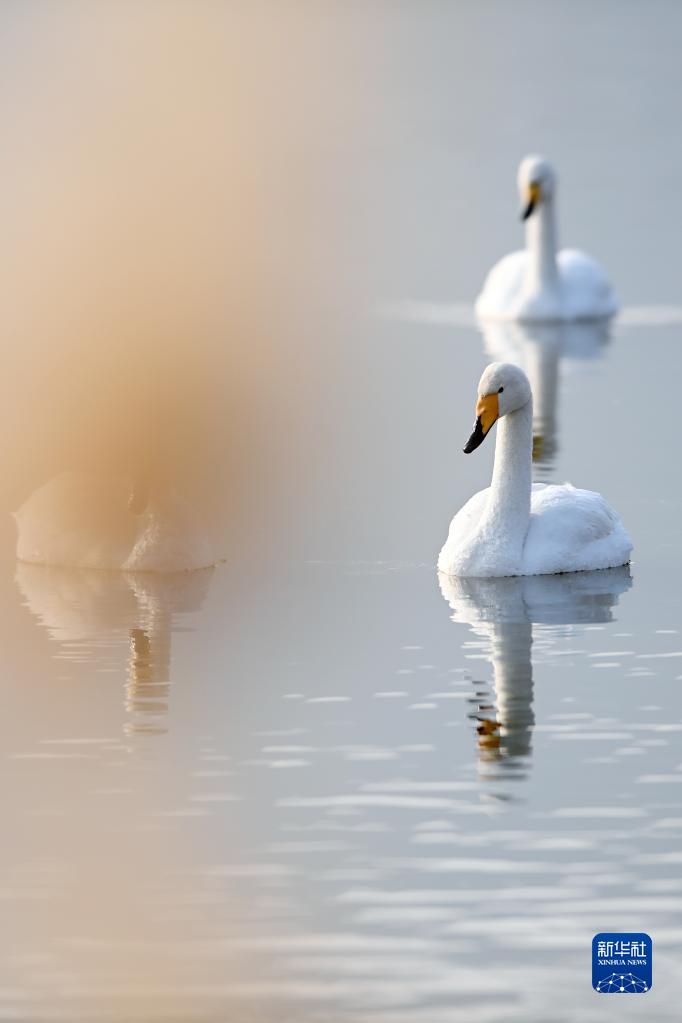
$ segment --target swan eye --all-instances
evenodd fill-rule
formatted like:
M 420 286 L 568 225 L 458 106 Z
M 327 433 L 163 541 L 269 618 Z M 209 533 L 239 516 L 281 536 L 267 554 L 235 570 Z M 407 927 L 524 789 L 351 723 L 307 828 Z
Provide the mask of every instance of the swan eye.
M 502 385 L 498 390 L 498 394 L 503 392 L 504 391 L 504 387 Z

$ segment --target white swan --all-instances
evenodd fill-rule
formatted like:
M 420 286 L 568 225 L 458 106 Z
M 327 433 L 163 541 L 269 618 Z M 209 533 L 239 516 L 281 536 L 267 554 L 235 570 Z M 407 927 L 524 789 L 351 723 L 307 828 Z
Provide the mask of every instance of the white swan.
M 618 309 L 618 302 L 604 270 L 589 256 L 575 249 L 557 250 L 554 202 L 556 186 L 555 174 L 549 162 L 541 156 L 528 156 L 521 162 L 518 173 L 518 184 L 523 207 L 522 217 L 526 224 L 526 249 L 512 253 L 499 261 L 489 273 L 476 303 L 476 314 L 482 319 L 529 320 L 560 321 L 605 318 L 614 315 Z
M 205 568 L 214 564 L 216 559 L 204 527 L 191 507 L 183 501 L 169 484 L 158 484 L 152 487 L 142 515 L 133 515 L 130 509 L 137 495 L 130 496 L 130 480 L 123 476 L 71 471 L 58 474 L 33 492 L 14 515 L 18 532 L 17 560 L 29 563 L 84 568 L 171 573 Z
M 479 383 L 474 430 L 463 451 L 470 453 L 477 448 L 499 417 L 500 421 L 491 487 L 474 495 L 452 520 L 447 540 L 438 557 L 438 570 L 450 576 L 483 577 L 548 574 L 618 567 L 629 562 L 632 543 L 617 515 L 598 493 L 573 488 L 570 484 L 558 485 L 531 484 L 532 423 L 533 419 L 532 394 L 527 376 L 520 368 L 508 363 L 492 363 L 485 370 Z

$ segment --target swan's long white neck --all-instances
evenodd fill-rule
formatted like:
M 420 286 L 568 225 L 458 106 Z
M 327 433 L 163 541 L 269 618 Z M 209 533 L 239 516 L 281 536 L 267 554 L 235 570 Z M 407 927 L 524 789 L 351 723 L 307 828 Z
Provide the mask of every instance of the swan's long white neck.
M 498 422 L 494 466 L 489 498 L 485 516 L 485 527 L 503 538 L 506 554 L 520 560 L 529 524 L 532 477 L 532 430 L 533 408 L 532 398 L 521 408 L 502 416 Z
M 526 221 L 526 247 L 529 254 L 527 287 L 531 290 L 551 290 L 558 286 L 558 271 L 556 259 L 557 247 L 557 237 L 555 221 L 554 199 L 552 195 L 545 195 L 541 200 L 536 209 Z

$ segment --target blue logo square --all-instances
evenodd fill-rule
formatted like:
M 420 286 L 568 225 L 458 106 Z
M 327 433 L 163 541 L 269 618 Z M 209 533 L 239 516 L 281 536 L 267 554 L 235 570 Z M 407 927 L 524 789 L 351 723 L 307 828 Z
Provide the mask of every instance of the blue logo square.
M 652 940 L 648 934 L 641 932 L 622 932 L 618 933 L 604 932 L 595 935 L 592 942 L 592 987 L 601 994 L 622 993 L 644 993 L 650 990 L 652 983 Z

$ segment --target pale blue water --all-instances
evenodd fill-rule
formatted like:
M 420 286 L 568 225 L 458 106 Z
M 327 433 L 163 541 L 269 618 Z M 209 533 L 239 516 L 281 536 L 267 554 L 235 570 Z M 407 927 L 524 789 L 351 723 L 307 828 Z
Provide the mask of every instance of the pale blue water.
M 328 135 L 349 175 L 337 201 L 356 216 L 346 226 L 338 304 L 312 312 L 302 340 L 292 324 L 281 335 L 308 373 L 296 435 L 271 500 L 271 536 L 253 533 L 240 555 L 202 576 L 159 580 L 16 567 L 8 555 L 2 577 L 5 666 L 0 687 L 3 715 L 0 1018 L 11 1020 L 309 1020 L 313 1023 L 528 1023 L 679 1018 L 677 980 L 682 940 L 682 690 L 677 379 L 682 374 L 680 325 L 613 325 L 609 337 L 586 332 L 557 336 L 482 334 L 447 307 L 472 301 L 487 265 L 520 242 L 514 191 L 515 162 L 528 149 L 545 149 L 560 167 L 562 235 L 597 255 L 609 268 L 625 306 L 679 304 L 675 245 L 682 216 L 682 152 L 674 131 L 681 84 L 677 47 L 682 17 L 673 4 L 481 4 L 379 5 L 343 20 L 342 44 L 376 75 L 362 136 Z M 618 510 L 636 543 L 631 568 L 591 576 L 469 584 L 441 593 L 433 565 L 453 512 L 490 478 L 493 444 L 464 457 L 480 371 L 501 350 L 524 362 L 543 401 L 537 476 L 600 490 Z M 591 990 L 590 947 L 596 931 L 646 931 L 654 940 L 654 989 L 614 1004 Z M 443 312 L 437 324 L 418 314 L 405 316 L 405 303 L 429 303 Z M 298 394 L 294 373 L 281 384 Z

